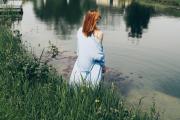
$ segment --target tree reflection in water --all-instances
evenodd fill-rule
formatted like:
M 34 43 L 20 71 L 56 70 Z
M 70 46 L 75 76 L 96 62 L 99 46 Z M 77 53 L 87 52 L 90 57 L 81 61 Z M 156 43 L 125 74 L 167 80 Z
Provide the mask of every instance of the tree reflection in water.
M 89 9 L 98 8 L 98 4 L 96 3 L 100 3 L 93 0 L 33 0 L 34 7 L 34 11 L 36 15 L 39 19 L 52 27 L 53 26 L 58 35 L 64 35 L 71 34 L 72 30 L 77 27 L 79 27 L 83 18 L 84 13 Z M 137 38 L 141 38 L 143 33 L 143 29 L 147 29 L 150 18 L 153 14 L 154 13 L 154 9 L 153 8 L 138 4 L 139 3 L 133 2 L 131 3 L 131 0 L 129 0 L 118 3 L 121 7 L 120 6 L 121 9 L 118 8 L 119 6 L 117 6 L 116 10 L 121 10 L 125 8 L 125 12 L 126 11 L 124 16 L 129 37 Z M 106 16 L 109 9 L 101 7 L 100 7 L 102 13 L 104 17 Z M 126 7 L 122 7 L 121 4 L 125 4 L 127 2 L 129 5 Z M 114 3 L 114 0 L 110 1 L 109 6 L 111 6 L 111 3 Z
M 143 5 L 138 4 L 140 3 L 134 2 L 128 6 L 125 11 L 126 11 L 125 14 L 124 18 L 126 23 L 127 31 L 129 32 L 128 35 L 129 37 L 136 38 L 141 38 L 143 33 L 143 29 L 147 29 L 148 28 L 148 24 L 150 20 L 150 18 L 153 14 L 154 13 L 154 9 L 152 7 L 148 7 Z
M 94 1 L 90 0 L 33 0 L 34 8 L 35 13 L 37 17 L 38 18 L 42 21 L 44 21 L 51 26 L 53 25 L 56 31 L 58 35 L 59 33 L 64 35 L 72 33 L 71 32 L 72 28 L 80 24 L 84 13 L 89 9 L 92 8 L 96 8 L 96 4 Z M 68 28 L 70 29 L 67 29 Z

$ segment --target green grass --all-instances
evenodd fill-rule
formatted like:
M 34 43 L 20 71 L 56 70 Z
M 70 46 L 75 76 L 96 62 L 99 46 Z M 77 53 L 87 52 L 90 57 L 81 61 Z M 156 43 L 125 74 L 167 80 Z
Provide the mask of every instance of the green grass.
M 51 67 L 44 63 L 38 58 L 34 56 L 25 50 L 23 46 L 19 37 L 14 37 L 11 31 L 6 27 L 1 26 L 0 29 L 0 120 L 159 120 L 159 115 L 155 108 L 154 104 L 151 106 L 149 111 L 145 112 L 141 111 L 141 101 L 139 106 L 128 105 L 125 101 L 121 96 L 116 90 L 114 86 L 106 87 L 102 84 L 99 86 L 94 88 L 83 85 L 79 86 L 69 86 L 67 81 L 63 80 L 63 78 L 57 74 L 55 70 Z
M 144 4 L 156 6 L 161 7 L 167 7 L 165 8 L 169 7 L 174 8 L 179 8 L 180 6 L 180 0 L 135 0 L 137 1 Z
M 171 16 L 180 17 L 180 0 L 158 0 L 160 1 L 156 0 L 134 0 L 137 2 L 142 5 L 149 6 L 153 7 L 157 13 L 165 14 L 166 15 Z

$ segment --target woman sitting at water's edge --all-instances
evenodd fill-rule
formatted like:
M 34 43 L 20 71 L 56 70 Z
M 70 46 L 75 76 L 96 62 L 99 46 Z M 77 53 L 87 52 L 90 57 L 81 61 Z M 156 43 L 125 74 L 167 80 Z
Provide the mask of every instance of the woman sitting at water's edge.
M 102 73 L 106 72 L 105 71 L 105 60 L 102 43 L 103 38 L 103 34 L 100 29 L 96 26 L 97 22 L 101 19 L 100 13 L 99 12 L 95 10 L 90 10 L 92 11 L 88 11 L 84 18 L 83 27 L 80 28 L 77 33 L 77 39 L 78 37 L 77 44 L 77 53 L 78 57 L 76 61 L 70 77 L 70 84 L 81 84 L 85 82 L 87 84 L 92 84 L 93 86 L 98 85 L 102 78 Z

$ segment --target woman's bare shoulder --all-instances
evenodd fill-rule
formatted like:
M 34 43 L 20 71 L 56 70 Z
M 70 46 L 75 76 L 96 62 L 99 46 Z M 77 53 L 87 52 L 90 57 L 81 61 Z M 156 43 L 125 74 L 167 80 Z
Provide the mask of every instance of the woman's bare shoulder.
M 94 33 L 95 37 L 100 41 L 97 41 L 102 43 L 103 39 L 103 32 L 100 30 L 95 30 Z

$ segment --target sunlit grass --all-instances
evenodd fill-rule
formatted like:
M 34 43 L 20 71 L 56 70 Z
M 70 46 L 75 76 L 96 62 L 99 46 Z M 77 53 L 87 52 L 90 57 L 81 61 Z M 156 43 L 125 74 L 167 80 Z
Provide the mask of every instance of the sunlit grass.
M 0 27 L 0 120 L 159 120 L 159 115 L 155 108 L 154 103 L 149 112 L 143 112 L 139 107 L 135 107 L 131 105 L 128 105 L 114 87 L 115 86 L 106 87 L 102 84 L 97 87 L 89 87 L 85 85 L 77 86 L 70 86 L 67 81 L 57 74 L 55 70 L 51 67 L 44 63 L 38 58 L 32 55 L 24 49 L 19 37 L 14 37 L 11 31 L 5 27 Z

